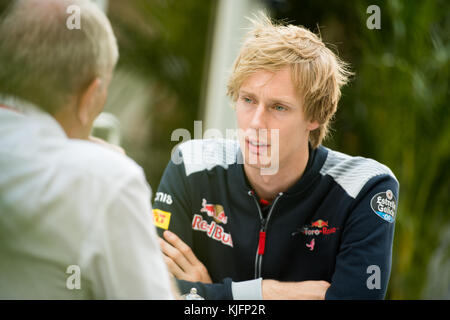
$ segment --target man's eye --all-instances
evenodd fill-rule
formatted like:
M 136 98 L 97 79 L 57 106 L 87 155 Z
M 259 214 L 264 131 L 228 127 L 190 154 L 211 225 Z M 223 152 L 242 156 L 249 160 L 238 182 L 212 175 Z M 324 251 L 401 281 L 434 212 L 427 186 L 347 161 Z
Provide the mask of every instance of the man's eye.
M 276 111 L 285 111 L 286 109 L 286 108 L 280 105 L 275 105 L 274 108 Z
M 243 100 L 245 103 L 252 103 L 252 100 L 250 98 L 244 97 Z

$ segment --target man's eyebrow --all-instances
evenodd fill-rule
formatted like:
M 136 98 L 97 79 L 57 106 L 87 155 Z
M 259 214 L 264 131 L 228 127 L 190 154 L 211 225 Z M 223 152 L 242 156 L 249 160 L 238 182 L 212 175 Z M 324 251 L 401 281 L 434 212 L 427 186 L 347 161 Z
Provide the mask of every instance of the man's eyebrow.
M 239 95 L 245 95 L 255 97 L 256 95 L 250 92 L 243 90 L 239 90 Z
M 277 103 L 285 105 L 291 107 L 295 107 L 299 104 L 295 102 L 291 102 L 289 99 L 289 97 L 282 96 L 280 97 L 274 98 L 270 98 L 267 100 L 271 103 L 269 104 L 277 104 Z M 245 90 L 240 89 L 239 91 L 239 95 L 243 95 L 248 96 L 253 98 L 257 96 L 253 93 Z
M 268 101 L 272 104 L 279 104 L 286 105 L 292 107 L 296 107 L 298 103 L 292 102 L 289 100 L 283 100 L 283 97 L 279 97 L 281 98 L 276 98 L 268 99 Z

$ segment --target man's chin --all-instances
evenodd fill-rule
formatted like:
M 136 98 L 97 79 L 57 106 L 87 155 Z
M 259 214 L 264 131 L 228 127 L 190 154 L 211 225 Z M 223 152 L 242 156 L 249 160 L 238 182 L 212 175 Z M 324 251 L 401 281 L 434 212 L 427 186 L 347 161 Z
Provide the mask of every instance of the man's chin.
M 263 165 L 247 164 L 247 167 L 256 172 L 257 171 L 259 175 L 264 176 L 272 176 L 277 174 L 279 170 L 279 166 L 275 165 Z
M 269 158 L 259 158 L 259 157 L 255 159 L 249 158 L 245 159 L 244 163 L 247 167 L 252 169 L 255 170 L 259 170 L 261 175 L 273 175 L 277 173 L 279 168 L 279 162 Z
M 250 161 L 245 161 L 245 165 L 247 165 L 249 167 L 256 169 L 267 168 L 271 166 L 271 162 L 263 161 L 258 161 L 254 162 Z

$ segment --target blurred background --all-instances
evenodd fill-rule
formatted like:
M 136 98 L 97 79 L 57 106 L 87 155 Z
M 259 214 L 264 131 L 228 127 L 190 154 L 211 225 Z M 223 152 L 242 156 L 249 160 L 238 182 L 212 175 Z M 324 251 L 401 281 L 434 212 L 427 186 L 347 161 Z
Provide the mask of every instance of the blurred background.
M 235 128 L 234 113 L 225 94 L 226 81 L 249 22 L 244 18 L 262 9 L 267 11 L 273 18 L 304 26 L 317 33 L 344 60 L 350 63 L 355 74 L 351 83 L 343 89 L 343 94 L 335 120 L 331 137 L 324 142 L 325 146 L 349 154 L 373 158 L 391 168 L 401 183 L 393 252 L 393 263 L 387 299 L 450 299 L 450 129 L 449 106 L 450 6 L 447 0 L 410 1 L 392 0 L 381 1 L 369 0 L 158 0 L 97 0 L 110 18 L 119 43 L 120 58 L 104 113 L 96 124 L 96 134 L 122 146 L 130 157 L 143 167 L 149 183 L 155 193 L 172 150 L 179 142 L 171 140 L 171 133 L 178 128 L 185 128 L 194 135 L 194 121 L 203 120 L 203 129 L 216 128 L 225 135 L 226 128 Z M 366 22 L 372 14 L 366 11 L 371 4 L 380 7 L 380 29 L 369 29 Z

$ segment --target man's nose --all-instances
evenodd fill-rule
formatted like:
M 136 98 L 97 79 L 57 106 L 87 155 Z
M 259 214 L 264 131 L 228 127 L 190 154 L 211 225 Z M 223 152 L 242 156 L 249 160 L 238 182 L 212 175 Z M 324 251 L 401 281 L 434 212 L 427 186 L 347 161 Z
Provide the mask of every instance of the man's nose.
M 250 127 L 254 129 L 265 129 L 266 127 L 266 119 L 267 115 L 266 112 L 265 107 L 261 102 L 256 108 L 255 112 L 254 112 L 251 120 Z

